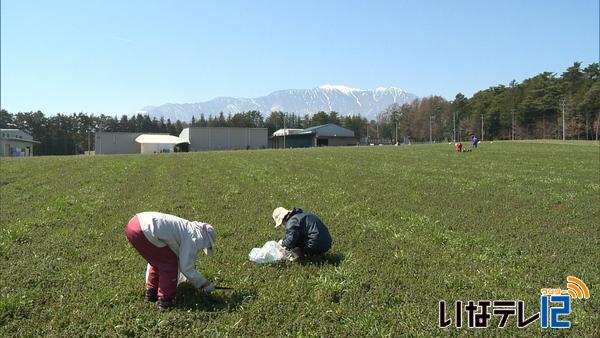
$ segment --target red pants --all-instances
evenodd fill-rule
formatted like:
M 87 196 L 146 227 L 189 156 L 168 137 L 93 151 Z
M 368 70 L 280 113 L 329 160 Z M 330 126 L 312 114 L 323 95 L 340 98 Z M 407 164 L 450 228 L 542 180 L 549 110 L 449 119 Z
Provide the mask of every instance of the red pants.
M 140 226 L 137 216 L 134 216 L 128 223 L 125 230 L 125 234 L 128 240 L 138 252 L 150 265 L 149 273 L 147 281 L 146 288 L 151 289 L 158 289 L 158 296 L 163 298 L 172 299 L 176 291 L 177 286 L 178 268 L 178 259 L 174 252 L 167 246 L 159 248 L 151 243 L 145 236 Z

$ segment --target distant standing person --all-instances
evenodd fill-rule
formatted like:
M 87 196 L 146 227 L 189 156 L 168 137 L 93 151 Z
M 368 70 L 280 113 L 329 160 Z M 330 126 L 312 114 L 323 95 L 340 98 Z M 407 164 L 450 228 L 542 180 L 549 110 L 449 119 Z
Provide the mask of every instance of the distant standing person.
M 130 220 L 125 229 L 125 234 L 128 240 L 138 252 L 149 264 L 146 281 L 146 299 L 153 302 L 158 301 L 160 311 L 168 310 L 171 306 L 177 288 L 178 272 L 182 273 L 195 287 L 207 292 L 215 291 L 214 285 L 195 269 L 195 264 L 198 252 L 203 250 L 209 257 L 213 255 L 216 238 L 216 233 L 212 225 L 200 222 L 192 222 L 176 216 L 157 212 L 143 212 L 137 214 Z
M 282 207 L 278 207 L 273 212 L 272 217 L 275 222 L 275 228 L 284 225 L 286 232 L 285 238 L 280 241 L 281 245 L 288 250 L 294 252 L 298 257 L 302 257 L 306 255 L 316 255 L 323 254 L 331 248 L 332 243 L 332 239 L 328 230 L 324 223 L 314 214 L 306 212 L 299 208 L 295 208 L 288 210 Z
M 472 135 L 472 147 L 473 149 L 477 149 L 478 143 L 479 143 L 479 139 L 476 137 L 478 136 Z

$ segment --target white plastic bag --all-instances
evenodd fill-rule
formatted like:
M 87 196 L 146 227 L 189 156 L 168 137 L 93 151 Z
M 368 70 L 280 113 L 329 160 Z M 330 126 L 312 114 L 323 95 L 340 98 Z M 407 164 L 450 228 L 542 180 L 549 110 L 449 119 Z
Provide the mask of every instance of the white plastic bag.
M 286 254 L 286 249 L 275 241 L 269 241 L 264 244 L 262 248 L 253 248 L 249 254 L 249 260 L 255 262 L 259 264 L 266 264 L 275 262 L 285 258 Z
M 187 281 L 187 278 L 180 272 L 178 272 L 178 276 L 177 285 Z M 148 281 L 150 265 L 150 264 L 147 264 L 147 268 L 145 274 L 145 278 L 147 284 Z

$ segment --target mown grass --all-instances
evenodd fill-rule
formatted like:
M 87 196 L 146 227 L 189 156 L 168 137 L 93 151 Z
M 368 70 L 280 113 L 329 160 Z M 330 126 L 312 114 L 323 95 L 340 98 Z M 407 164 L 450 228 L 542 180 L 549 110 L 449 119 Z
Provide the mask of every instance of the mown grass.
M 437 328 L 438 300 L 524 299 L 528 315 L 539 310 L 539 288 L 565 287 L 567 274 L 585 280 L 592 293 L 591 299 L 574 301 L 570 331 L 545 330 L 551 334 L 567 333 L 579 336 L 596 336 L 600 333 L 599 302 L 600 148 L 597 143 L 565 144 L 486 142 L 476 152 L 456 154 L 451 144 L 435 145 L 215 152 L 156 155 L 0 159 L 0 336 L 184 336 L 217 335 L 275 336 L 361 336 L 370 335 L 417 336 L 464 335 L 540 335 L 539 321 L 520 331 L 512 318 L 504 332 L 494 328 L 482 331 Z M 179 287 L 175 310 L 163 314 L 143 299 L 144 262 L 124 238 L 123 230 L 128 219 L 138 211 L 157 210 L 214 224 L 218 231 L 218 253 L 213 259 L 199 258 L 199 270 L 220 285 L 235 287 L 235 291 L 205 296 L 186 286 Z M 271 211 L 277 206 L 300 207 L 318 214 L 329 227 L 334 239 L 333 249 L 323 261 L 257 266 L 246 259 L 251 248 L 284 235 L 272 226 Z M 499 319 L 493 318 L 490 326 L 495 328 Z

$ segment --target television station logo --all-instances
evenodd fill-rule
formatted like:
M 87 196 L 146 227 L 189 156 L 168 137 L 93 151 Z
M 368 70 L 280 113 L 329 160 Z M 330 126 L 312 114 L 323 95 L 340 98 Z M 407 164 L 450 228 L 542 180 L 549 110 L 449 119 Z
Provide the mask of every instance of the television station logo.
M 556 288 L 540 288 L 540 297 L 539 312 L 528 315 L 526 311 L 524 300 L 483 300 L 475 301 L 471 300 L 464 302 L 459 300 L 455 301 L 453 315 L 447 307 L 446 301 L 442 300 L 439 303 L 439 312 L 438 327 L 443 328 L 453 327 L 462 328 L 465 323 L 467 328 L 489 328 L 491 316 L 499 317 L 498 328 L 505 328 L 511 316 L 516 323 L 517 328 L 525 328 L 539 319 L 542 329 L 567 329 L 571 327 L 571 323 L 567 316 L 571 313 L 571 305 L 573 300 L 585 300 L 590 298 L 590 291 L 586 284 L 579 278 L 568 275 L 566 289 Z

